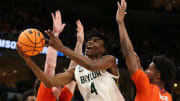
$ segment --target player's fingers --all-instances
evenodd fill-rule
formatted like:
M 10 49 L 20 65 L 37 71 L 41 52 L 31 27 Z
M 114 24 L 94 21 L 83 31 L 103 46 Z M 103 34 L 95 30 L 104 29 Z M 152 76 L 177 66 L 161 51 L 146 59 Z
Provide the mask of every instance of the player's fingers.
M 121 0 L 122 5 L 121 3 L 121 5 L 126 6 L 126 1 L 125 0 Z
M 121 0 L 121 4 L 119 5 L 124 6 L 124 0 Z
M 76 25 L 79 26 L 80 22 L 79 18 L 76 22 Z
M 57 14 L 59 14 L 57 16 L 60 21 L 61 21 L 61 14 L 60 10 L 57 10 Z
M 51 13 L 53 22 L 54 25 L 55 22 L 55 17 L 53 13 Z
M 49 42 L 49 39 L 45 38 L 42 40 L 46 40 L 44 41 Z
M 120 3 L 118 1 L 117 3 L 119 10 L 121 7 Z
M 55 18 L 57 19 L 58 15 L 58 9 L 56 12 Z
M 62 31 L 66 25 L 65 23 L 63 24 L 62 25 Z
M 17 42 L 16 48 L 18 51 L 19 47 L 19 43 Z
M 46 31 L 51 32 L 51 30 L 49 29 Z
M 51 13 L 53 21 L 54 21 L 55 17 L 53 13 Z
M 54 49 L 54 44 L 51 42 L 47 45 L 53 47 Z
M 18 43 L 16 47 L 17 47 L 17 50 L 20 56 L 22 56 L 22 54 L 21 47 Z
M 48 47 L 49 45 L 49 43 L 45 44 L 45 47 Z
M 20 52 L 20 45 L 17 43 L 16 47 L 18 52 Z
M 50 32 L 46 30 L 45 29 L 45 34 L 49 36 L 51 38 L 55 36 L 51 33 L 53 32 Z
M 122 6 L 123 10 L 126 10 L 126 7 L 127 5 L 125 0 L 121 0 L 121 8 Z
M 49 28 L 47 32 L 49 33 L 54 37 L 55 37 L 54 32 L 53 34 L 53 30 L 52 32 Z
M 22 52 L 21 50 L 22 56 L 25 56 L 26 49 L 25 48 Z

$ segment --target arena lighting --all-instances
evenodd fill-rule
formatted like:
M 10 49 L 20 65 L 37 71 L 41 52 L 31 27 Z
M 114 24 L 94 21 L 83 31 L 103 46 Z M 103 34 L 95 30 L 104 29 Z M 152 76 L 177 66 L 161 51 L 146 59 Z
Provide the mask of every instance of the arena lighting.
M 13 74 L 17 74 L 17 70 L 13 70 Z
M 5 71 L 4 73 L 3 71 L 2 76 L 6 76 L 7 75 Z
M 173 85 L 175 88 L 179 86 L 177 85 L 179 84 L 175 83 Z

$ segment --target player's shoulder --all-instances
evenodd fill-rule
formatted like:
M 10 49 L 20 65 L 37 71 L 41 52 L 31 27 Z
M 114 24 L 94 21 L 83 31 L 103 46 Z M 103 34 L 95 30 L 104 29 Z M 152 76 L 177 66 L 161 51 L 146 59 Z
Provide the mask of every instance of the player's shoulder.
M 147 77 L 147 76 L 144 71 L 143 71 L 139 69 L 138 68 L 134 74 L 133 73 L 131 77 L 135 76 L 139 77 L 140 76 Z
M 131 75 L 131 79 L 135 82 L 140 82 L 146 84 L 150 84 L 148 76 L 145 74 L 145 72 L 139 69 L 135 72 L 135 73 Z M 142 81 L 142 79 L 143 79 L 143 80 Z
M 172 98 L 172 95 L 168 92 L 166 90 L 166 95 L 170 98 Z
M 104 60 L 108 63 L 116 64 L 116 60 L 114 56 L 110 55 L 106 55 L 102 57 L 102 60 Z

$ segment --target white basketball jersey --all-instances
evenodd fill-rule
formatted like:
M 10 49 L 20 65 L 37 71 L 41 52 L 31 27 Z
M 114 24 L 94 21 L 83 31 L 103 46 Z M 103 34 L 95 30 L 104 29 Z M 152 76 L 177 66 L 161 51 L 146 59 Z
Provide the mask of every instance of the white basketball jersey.
M 114 76 L 105 70 L 93 71 L 93 72 L 88 70 L 83 67 L 79 65 L 75 67 L 75 78 L 77 83 L 82 96 L 83 96 L 84 100 L 85 101 L 124 101 L 124 99 L 119 90 L 119 89 L 116 84 L 114 79 L 112 78 L 119 78 L 115 76 Z

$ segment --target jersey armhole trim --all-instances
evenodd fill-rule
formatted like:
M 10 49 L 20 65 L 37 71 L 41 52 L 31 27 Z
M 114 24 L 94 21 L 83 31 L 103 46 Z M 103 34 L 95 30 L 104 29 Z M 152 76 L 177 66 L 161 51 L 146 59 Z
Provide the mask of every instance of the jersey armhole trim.
M 114 78 L 117 79 L 119 79 L 120 73 L 119 75 L 119 71 L 118 70 L 118 75 L 116 76 L 112 74 L 106 70 L 106 71 L 108 74 L 109 75 Z

